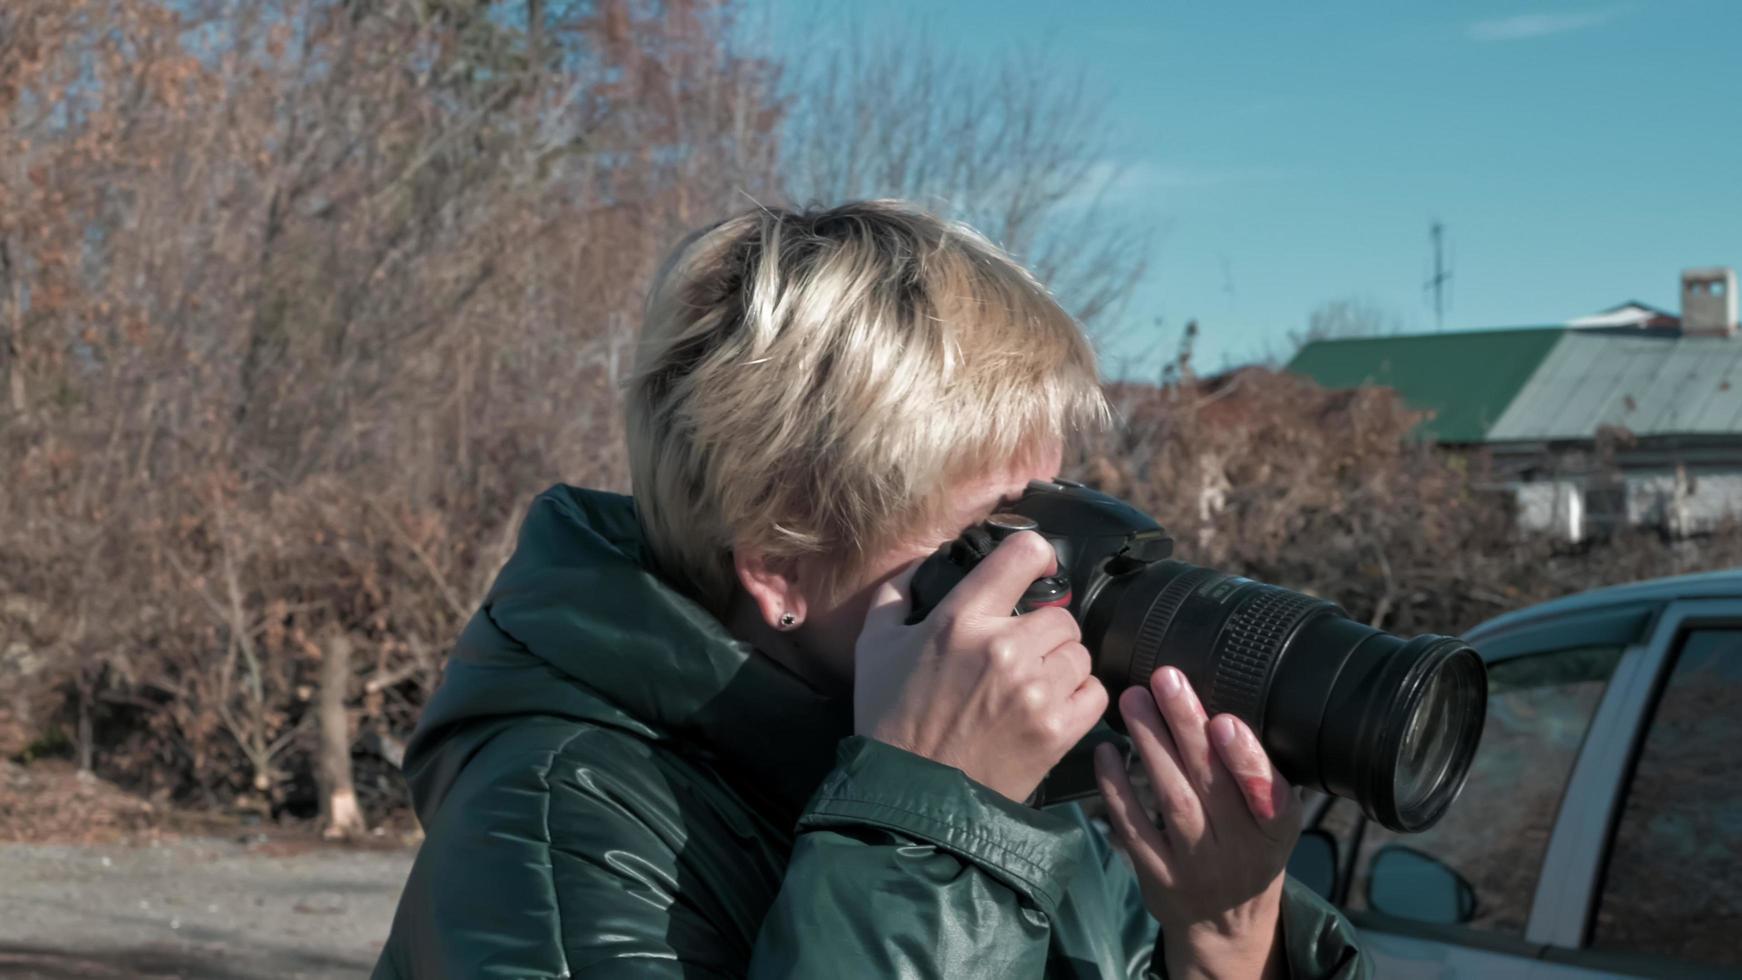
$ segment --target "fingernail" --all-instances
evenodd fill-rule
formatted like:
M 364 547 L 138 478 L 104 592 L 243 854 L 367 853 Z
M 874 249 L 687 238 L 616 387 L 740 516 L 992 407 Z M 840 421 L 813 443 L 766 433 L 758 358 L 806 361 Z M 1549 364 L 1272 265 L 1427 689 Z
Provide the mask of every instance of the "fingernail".
M 1171 697 L 1179 695 L 1183 687 L 1182 683 L 1183 675 L 1176 669 L 1168 667 L 1160 670 L 1160 685 L 1165 695 Z
M 1238 727 L 1233 717 L 1229 715 L 1220 715 L 1211 722 L 1211 734 L 1217 744 L 1224 748 L 1231 747 L 1238 736 Z

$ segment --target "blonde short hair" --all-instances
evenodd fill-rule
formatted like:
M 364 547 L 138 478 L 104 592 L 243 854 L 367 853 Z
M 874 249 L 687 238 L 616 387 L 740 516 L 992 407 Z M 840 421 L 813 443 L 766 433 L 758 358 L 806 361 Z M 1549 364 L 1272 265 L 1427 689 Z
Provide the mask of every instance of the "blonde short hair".
M 1029 273 L 977 232 L 899 201 L 872 201 L 802 212 L 757 208 L 692 235 L 666 262 L 651 290 L 625 406 L 633 490 L 658 570 L 717 614 L 725 610 L 735 583 L 731 552 L 736 542 L 753 542 L 774 560 L 830 555 L 828 594 L 845 585 L 868 557 L 938 527 L 950 484 L 990 472 L 1053 440 L 1105 425 L 1109 415 L 1090 346 L 1079 326 Z

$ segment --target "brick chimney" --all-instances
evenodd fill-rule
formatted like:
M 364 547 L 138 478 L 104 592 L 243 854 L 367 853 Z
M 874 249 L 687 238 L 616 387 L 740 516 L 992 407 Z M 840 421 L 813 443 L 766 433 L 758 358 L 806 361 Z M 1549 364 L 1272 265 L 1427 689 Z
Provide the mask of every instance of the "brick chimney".
M 1737 275 L 1734 269 L 1722 267 L 1687 269 L 1682 274 L 1682 332 L 1684 336 L 1733 337 L 1738 331 Z

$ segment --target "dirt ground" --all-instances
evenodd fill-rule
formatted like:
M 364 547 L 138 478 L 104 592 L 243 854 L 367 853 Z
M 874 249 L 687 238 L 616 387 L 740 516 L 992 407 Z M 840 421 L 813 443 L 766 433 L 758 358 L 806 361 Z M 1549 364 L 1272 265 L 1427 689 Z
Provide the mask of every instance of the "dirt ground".
M 360 848 L 277 841 L 248 836 L 238 839 L 188 837 L 130 843 L 88 844 L 0 843 L 0 976 L 43 978 L 317 978 L 366 976 L 387 933 L 397 898 L 414 856 L 411 848 Z
M 311 825 L 277 825 L 233 813 L 183 811 L 138 797 L 56 759 L 23 766 L 0 758 L 0 978 L 183 978 L 187 980 L 358 977 L 367 975 L 389 929 L 394 908 L 415 852 L 414 837 L 384 828 L 361 845 L 322 842 Z

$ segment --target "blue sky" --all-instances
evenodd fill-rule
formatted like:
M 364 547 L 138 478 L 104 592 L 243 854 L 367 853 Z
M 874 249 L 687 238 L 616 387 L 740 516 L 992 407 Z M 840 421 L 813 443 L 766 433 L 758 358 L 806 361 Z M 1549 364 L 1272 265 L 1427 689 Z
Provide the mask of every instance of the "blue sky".
M 1681 267 L 1742 264 L 1742 0 L 1678 0 L 1419 3 L 1171 0 L 1056 3 L 1043 0 L 898 0 L 822 7 L 793 0 L 754 0 L 777 47 L 805 45 L 850 17 L 865 31 L 921 36 L 969 58 L 1030 51 L 1085 74 L 1111 125 L 1109 162 L 1124 168 L 1117 203 L 1155 229 L 1150 271 L 1127 316 L 1130 324 L 1107 355 L 1147 374 L 1189 318 L 1201 321 L 1198 363 L 1212 368 L 1289 352 L 1287 337 L 1324 301 L 1354 297 L 1393 311 L 1411 330 L 1435 328 L 1422 286 L 1429 268 L 1428 225 L 1436 216 L 1447 225 L 1455 272 L 1447 329 L 1554 323 L 1632 298 L 1674 309 Z

